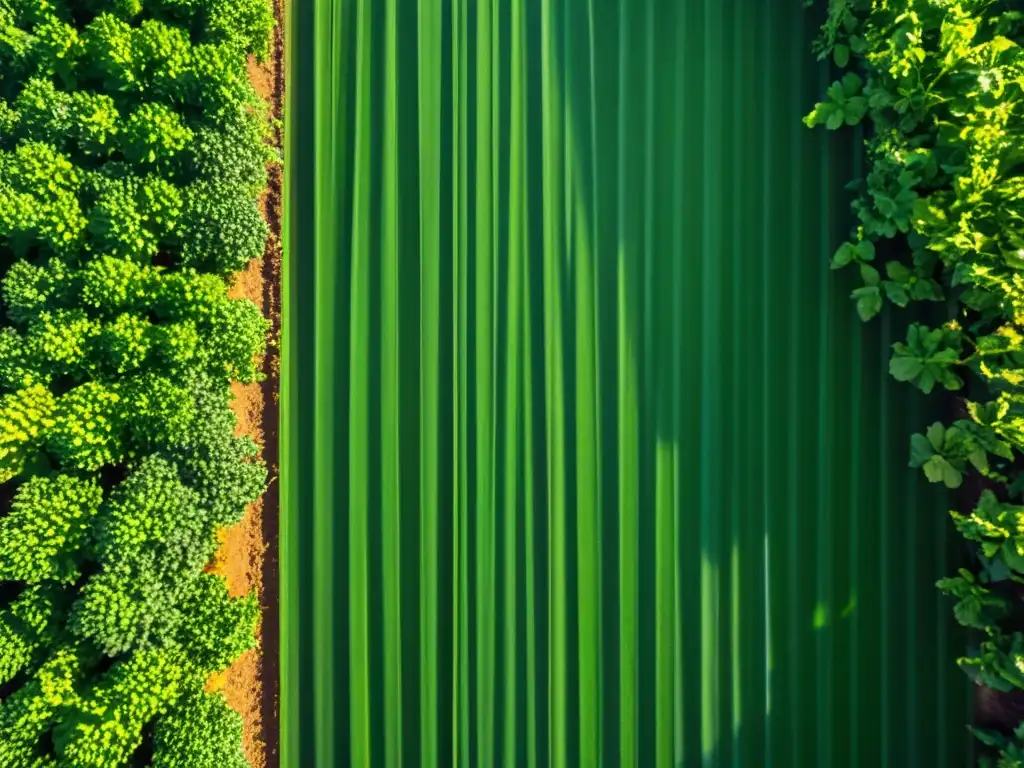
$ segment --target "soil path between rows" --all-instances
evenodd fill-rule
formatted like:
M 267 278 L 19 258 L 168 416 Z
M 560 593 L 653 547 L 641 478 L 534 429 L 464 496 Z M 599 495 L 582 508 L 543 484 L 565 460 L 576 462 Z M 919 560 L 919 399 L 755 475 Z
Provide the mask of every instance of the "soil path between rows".
M 222 532 L 221 545 L 215 557 L 214 570 L 225 577 L 232 595 L 244 595 L 255 589 L 263 609 L 257 648 L 245 654 L 219 679 L 212 681 L 211 687 L 222 689 L 231 707 L 242 715 L 245 723 L 243 742 L 245 754 L 253 768 L 279 768 L 279 687 L 278 652 L 279 646 L 278 565 L 279 496 L 278 467 L 279 380 L 281 313 L 281 233 L 282 169 L 274 166 L 270 172 L 268 188 L 261 202 L 271 230 L 263 260 L 253 261 L 235 280 L 230 293 L 234 297 L 251 299 L 271 322 L 271 333 L 263 366 L 265 381 L 256 384 L 231 386 L 235 399 L 231 406 L 238 420 L 236 432 L 254 438 L 269 469 L 269 488 L 262 498 L 248 508 L 242 522 Z M 249 77 L 260 96 L 271 104 L 271 115 L 278 121 L 274 139 L 278 147 L 283 146 L 280 123 L 284 96 L 284 0 L 273 0 L 277 25 L 274 31 L 270 59 L 264 64 L 249 60 Z

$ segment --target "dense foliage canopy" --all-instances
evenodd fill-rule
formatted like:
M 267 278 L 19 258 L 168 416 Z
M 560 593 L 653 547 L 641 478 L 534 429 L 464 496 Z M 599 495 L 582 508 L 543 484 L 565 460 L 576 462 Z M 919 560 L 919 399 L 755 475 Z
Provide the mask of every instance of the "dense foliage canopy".
M 267 110 L 249 82 L 245 59 L 267 57 L 273 17 L 269 0 L 0 0 L 0 479 L 11 502 L 0 514 L 0 765 L 6 768 L 113 768 L 128 765 L 147 740 L 156 766 L 238 768 L 247 765 L 241 746 L 242 719 L 205 685 L 254 645 L 259 612 L 255 596 L 231 597 L 223 578 L 207 571 L 222 528 L 234 524 L 265 488 L 268 474 L 251 439 L 236 436 L 229 384 L 259 381 L 269 325 L 254 303 L 229 296 L 229 277 L 263 252 L 268 230 L 258 203 L 274 161 Z

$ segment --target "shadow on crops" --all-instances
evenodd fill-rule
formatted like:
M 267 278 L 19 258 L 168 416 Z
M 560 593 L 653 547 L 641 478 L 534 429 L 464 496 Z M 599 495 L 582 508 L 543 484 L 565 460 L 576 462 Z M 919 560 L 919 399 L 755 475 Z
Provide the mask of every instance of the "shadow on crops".
M 727 495 L 729 442 L 721 437 L 726 424 L 713 421 L 724 409 L 720 391 L 731 330 L 722 326 L 719 302 L 729 299 L 720 263 L 707 264 L 706 253 L 724 245 L 719 218 L 729 207 L 726 199 L 707 200 L 709 174 L 716 174 L 725 145 L 709 143 L 706 109 L 707 69 L 723 67 L 728 53 L 705 44 L 703 11 L 694 4 L 637 2 L 633 3 L 552 3 L 551 32 L 557 70 L 560 139 L 566 166 L 566 210 L 546 210 L 532 197 L 537 216 L 556 215 L 566 221 L 561 253 L 545 253 L 542 240 L 533 247 L 534 260 L 558 258 L 561 265 L 566 374 L 565 395 L 570 423 L 599 413 L 602 585 L 603 750 L 608 756 L 623 749 L 622 641 L 625 624 L 621 588 L 624 570 L 636 569 L 636 747 L 640 765 L 656 763 L 659 678 L 672 669 L 671 720 L 675 759 L 686 765 L 764 750 L 766 712 L 733 701 L 729 639 L 728 600 L 732 581 L 730 528 L 718 518 Z M 595 402 L 577 401 L 577 365 L 592 334 L 597 353 Z M 659 573 L 658 510 L 667 506 L 674 543 Z M 657 623 L 675 615 L 671 659 L 657 662 Z M 583 312 L 581 284 L 593 274 L 594 315 Z M 624 563 L 621 545 L 627 525 L 635 525 L 636 551 Z M 540 19 L 532 18 L 533 61 L 540 59 Z M 575 488 L 577 467 L 572 458 L 567 461 L 568 487 Z M 570 458 L 580 449 L 570 428 L 567 448 Z M 624 511 L 631 493 L 636 512 Z M 584 512 L 570 504 L 570 517 Z M 764 665 L 749 656 L 743 664 Z M 540 87 L 539 72 L 530 87 Z
M 944 565 L 893 558 L 879 569 L 878 538 L 918 541 L 925 553 L 945 548 L 941 526 L 903 514 L 904 508 L 941 508 L 942 499 L 903 471 L 906 436 L 924 423 L 925 411 L 886 375 L 884 357 L 903 318 L 862 328 L 847 297 L 854 281 L 828 273 L 827 256 L 849 229 L 847 181 L 854 176 L 852 136 L 807 132 L 798 121 L 828 83 L 809 50 L 821 14 L 745 0 L 730 0 L 715 17 L 715 4 L 640 2 L 550 3 L 562 146 L 567 163 L 567 210 L 545 208 L 540 170 L 531 170 L 532 261 L 539 276 L 543 259 L 560 259 L 568 431 L 567 488 L 577 486 L 573 424 L 595 405 L 600 415 L 599 485 L 602 502 L 602 731 L 604 754 L 618 754 L 623 743 L 620 673 L 623 481 L 636 473 L 638 545 L 637 710 L 639 764 L 654 764 L 659 669 L 656 656 L 658 622 L 674 614 L 674 741 L 685 765 L 770 753 L 812 764 L 822 759 L 882 761 L 878 743 L 858 744 L 846 721 L 859 717 L 864 734 L 897 729 L 890 756 L 907 760 L 924 732 L 921 700 L 946 695 L 941 686 L 894 689 L 900 705 L 863 713 L 851 703 L 889 695 L 889 683 L 863 674 L 862 666 L 909 670 L 920 678 L 941 662 L 934 647 L 921 648 L 913 624 L 889 619 L 913 611 L 926 626 L 941 626 L 943 606 L 927 598 Z M 594 331 L 597 352 L 596 404 L 576 400 L 581 329 Z M 658 510 L 668 505 L 674 528 L 669 570 L 658 569 Z M 541 20 L 536 10 L 530 20 L 531 94 L 541 91 Z M 565 221 L 559 253 L 545 253 L 539 224 L 547 214 Z M 581 312 L 579 276 L 593 267 L 594 316 Z M 541 159 L 540 99 L 531 98 L 531 158 Z M 543 284 L 535 282 L 532 303 L 540 326 Z M 570 572 L 575 573 L 575 531 L 570 523 Z M 633 439 L 637 454 L 623 463 Z

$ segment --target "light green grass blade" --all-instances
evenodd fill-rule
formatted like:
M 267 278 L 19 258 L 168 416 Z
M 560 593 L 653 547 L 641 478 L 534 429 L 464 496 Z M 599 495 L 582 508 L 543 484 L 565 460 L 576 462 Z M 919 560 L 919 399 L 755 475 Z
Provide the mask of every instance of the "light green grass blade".
M 440 604 L 440 512 L 439 480 L 443 463 L 440 453 L 440 352 L 441 302 L 440 203 L 442 84 L 438 75 L 442 62 L 442 24 L 440 0 L 418 0 L 418 105 L 419 124 L 420 304 L 420 565 L 419 581 L 420 603 L 420 699 L 421 765 L 425 768 L 439 768 L 439 661 L 442 657 L 439 646 Z

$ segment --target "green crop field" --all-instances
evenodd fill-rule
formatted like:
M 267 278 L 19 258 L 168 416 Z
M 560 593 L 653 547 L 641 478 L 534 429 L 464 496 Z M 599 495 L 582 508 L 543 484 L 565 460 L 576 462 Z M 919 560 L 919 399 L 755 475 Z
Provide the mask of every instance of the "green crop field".
M 858 284 L 828 262 L 853 222 L 846 182 L 864 171 L 856 132 L 808 131 L 800 122 L 829 87 L 833 72 L 810 51 L 824 15 L 792 4 L 746 0 L 505 3 L 498 0 L 319 0 L 294 3 L 289 19 L 282 465 L 282 764 L 288 766 L 959 766 L 968 764 L 969 683 L 953 663 L 967 645 L 934 581 L 949 574 L 961 552 L 946 514 L 947 496 L 907 467 L 910 435 L 935 419 L 939 400 L 925 400 L 887 374 L 890 345 L 904 337 L 903 320 L 889 312 L 862 330 L 850 294 Z
M 1022 768 L 1024 760 L 1024 0 L 0 0 L 0 768 L 599 768 L 945 768 Z

